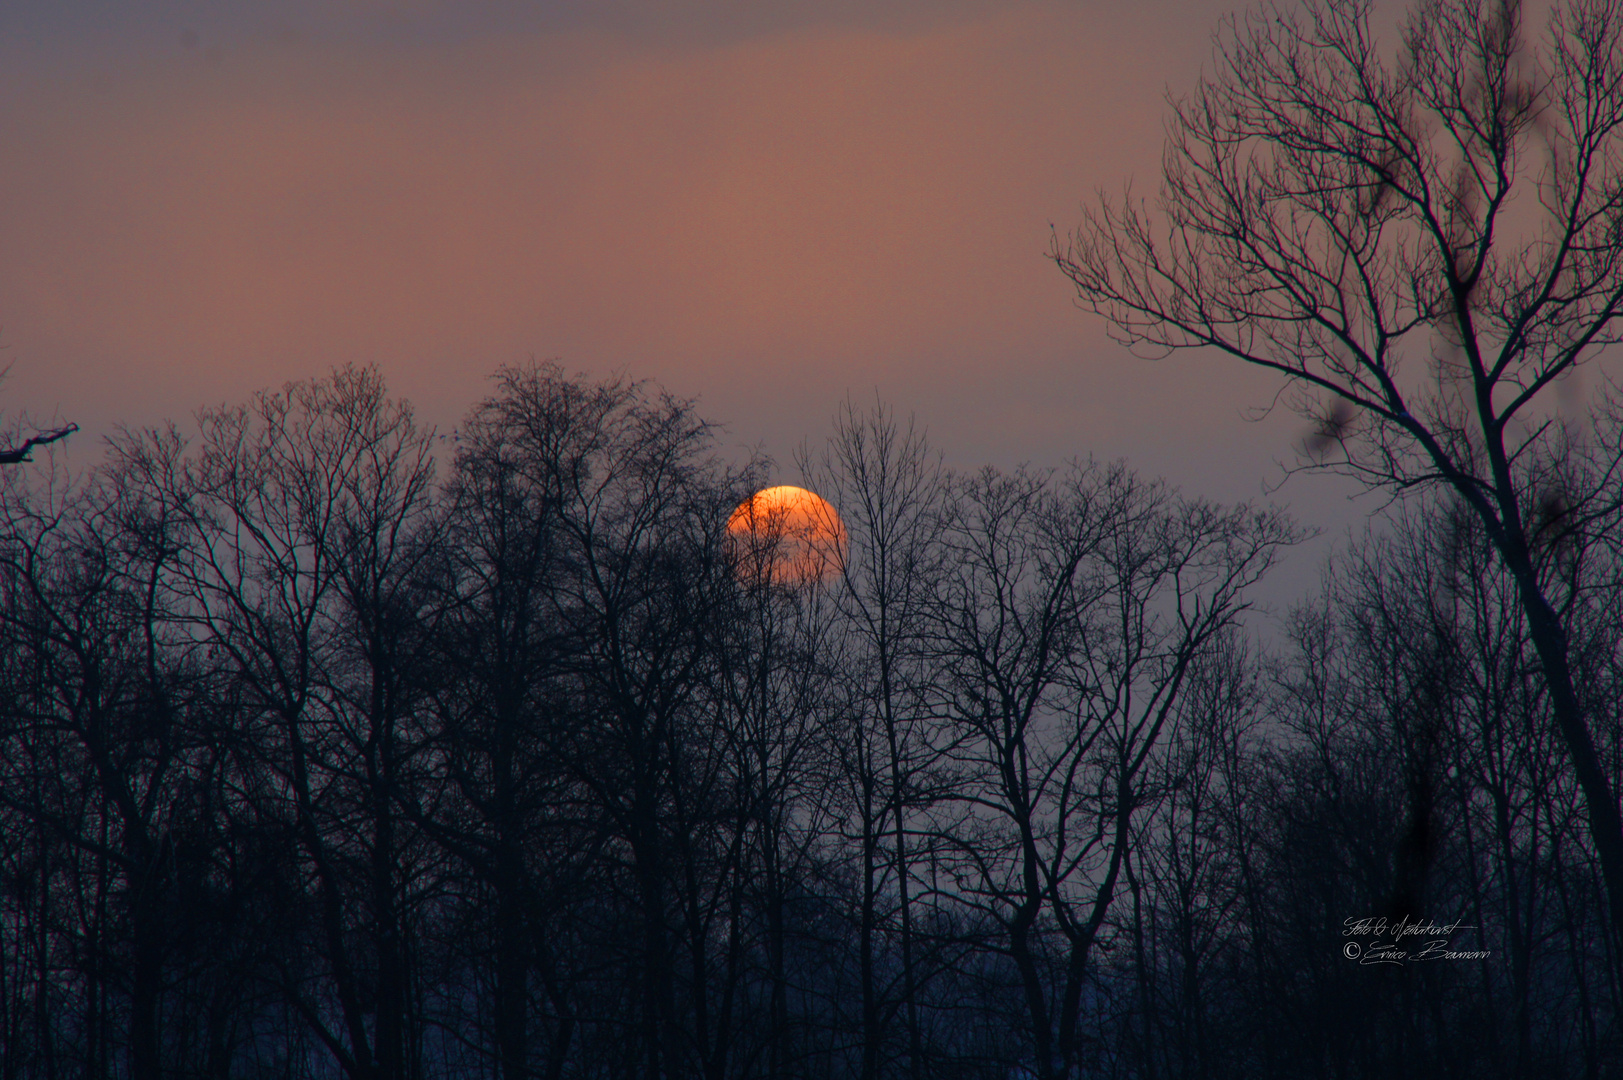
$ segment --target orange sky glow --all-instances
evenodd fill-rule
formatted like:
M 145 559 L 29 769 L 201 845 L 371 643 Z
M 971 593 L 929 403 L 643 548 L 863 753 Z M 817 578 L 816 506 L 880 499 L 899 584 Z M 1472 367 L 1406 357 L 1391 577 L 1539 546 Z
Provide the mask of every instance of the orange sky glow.
M 191 28 L 181 13 L 126 47 L 112 33 L 9 54 L 0 101 L 0 364 L 11 364 L 0 408 L 81 423 L 72 454 L 86 462 L 114 423 L 150 424 L 347 362 L 375 363 L 427 421 L 451 429 L 499 363 L 554 357 L 567 369 L 655 378 L 727 426 L 726 443 L 771 453 L 791 483 L 794 448 L 823 438 L 838 402 L 875 396 L 920 419 L 955 466 L 1113 456 L 1215 498 L 1255 498 L 1292 453 L 1300 422 L 1286 415 L 1246 425 L 1241 410 L 1268 402 L 1276 388 L 1267 376 L 1203 357 L 1140 360 L 1111 343 L 1043 253 L 1101 187 L 1152 195 L 1167 91 L 1192 86 L 1225 3 L 1157 1 L 1122 4 L 1030 2 L 896 6 L 886 18 L 802 19 L 726 33 L 726 10 L 692 32 L 501 23 L 453 36 Z M 1334 503 L 1299 480 L 1284 495 Z M 367 5 L 348 5 L 355 26 L 370 26 Z M 405 21 L 413 5 L 372 5 Z

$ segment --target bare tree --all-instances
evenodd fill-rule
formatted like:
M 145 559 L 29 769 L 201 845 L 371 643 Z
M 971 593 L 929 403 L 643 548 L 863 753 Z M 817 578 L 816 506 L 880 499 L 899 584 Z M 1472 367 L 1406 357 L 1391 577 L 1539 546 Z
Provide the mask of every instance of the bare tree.
M 861 902 L 857 928 L 862 988 L 863 1078 L 883 1074 L 887 1003 L 878 953 L 885 918 L 883 894 L 893 888 L 901 969 L 900 1004 L 907 1031 L 907 1076 L 917 1078 L 924 1066 L 919 1014 L 921 973 L 914 924 L 916 903 L 910 818 L 932 801 L 932 771 L 940 770 L 943 742 L 951 734 L 932 709 L 927 620 L 929 605 L 940 583 L 939 527 L 946 490 L 942 463 L 910 420 L 904 428 L 882 402 L 862 413 L 848 400 L 836 416 L 834 430 L 820 460 L 802 462 L 814 483 L 840 506 L 851 540 L 834 597 L 855 652 L 844 665 L 853 676 L 853 732 L 840 748 L 853 801 L 852 831 L 860 848 Z
M 454 473 L 446 489 L 448 521 L 443 573 L 446 608 L 432 652 L 442 669 L 435 674 L 440 756 L 449 791 L 412 807 L 412 816 L 465 867 L 489 912 L 493 1051 L 504 1080 L 525 1080 L 533 1044 L 544 1041 L 548 1078 L 560 1075 L 576 1030 L 567 979 L 558 975 L 557 937 L 546 930 L 581 869 L 581 829 L 570 827 L 580 802 L 548 742 L 556 736 L 561 628 L 548 618 L 547 591 L 556 587 L 561 572 L 553 518 L 556 508 L 521 465 L 528 451 L 509 401 L 482 402 L 463 423 Z M 539 1024 L 530 1005 L 532 970 L 540 972 L 551 1022 Z
M 185 771 L 184 692 L 170 666 L 177 652 L 165 641 L 162 602 L 147 585 L 164 577 L 176 550 L 161 519 L 150 523 L 144 543 L 123 528 L 129 507 L 121 507 L 110 484 L 88 490 L 65 489 L 58 499 L 0 498 L 0 573 L 4 602 L 0 628 L 11 640 L 10 662 L 22 676 L 8 702 L 3 758 L 13 763 L 0 802 L 33 817 L 46 831 L 96 868 L 97 892 L 107 900 L 83 926 L 87 955 L 106 954 L 114 963 L 83 965 L 87 1040 L 101 1034 L 109 995 L 127 998 L 129 1075 L 154 1080 L 161 1074 L 158 1018 L 173 899 L 172 840 L 176 777 Z
M 31 452 L 34 447 L 53 444 L 80 430 L 77 424 L 69 424 L 62 427 L 39 433 L 24 440 L 15 446 L 0 451 L 0 465 L 19 464 L 31 461 Z
M 1318 420 L 1317 443 L 1346 451 L 1338 466 L 1388 491 L 1445 484 L 1474 511 L 1515 582 L 1553 703 L 1553 715 L 1586 799 L 1589 828 L 1607 883 L 1614 927 L 1623 932 L 1623 818 L 1575 685 L 1557 587 L 1541 573 L 1539 532 L 1551 520 L 1580 529 L 1615 500 L 1615 455 L 1582 490 L 1548 490 L 1537 483 L 1536 460 L 1561 430 L 1548 401 L 1555 383 L 1620 339 L 1616 321 L 1623 301 L 1623 9 L 1605 0 L 1562 0 L 1552 7 L 1542 43 L 1530 45 L 1517 0 L 1423 0 L 1411 13 L 1398 50 L 1384 50 L 1373 33 L 1369 0 L 1312 0 L 1299 8 L 1274 5 L 1227 24 L 1217 40 L 1217 72 L 1174 106 L 1157 215 L 1143 206 L 1106 200 L 1052 256 L 1076 285 L 1081 303 L 1111 320 L 1126 343 L 1166 349 L 1209 347 L 1280 373 L 1301 392 L 1297 403 Z
M 249 405 L 200 412 L 201 438 L 193 452 L 175 431 L 125 436 L 112 447 L 121 482 L 147 500 L 150 515 L 169 522 L 180 568 L 168 589 L 176 620 L 229 666 L 246 709 L 253 713 L 251 782 L 244 796 L 295 840 L 307 865 L 320 963 L 295 948 L 286 950 L 280 990 L 351 1080 L 400 1080 L 408 1071 L 410 1011 L 407 910 L 418 855 L 396 809 L 408 759 L 414 695 L 408 657 L 418 649 L 419 569 L 434 521 L 427 511 L 432 492 L 431 433 L 416 427 L 409 406 L 389 400 L 376 369 L 344 368 L 326 378 L 256 395 Z
M 544 592 L 544 618 L 567 631 L 558 644 L 581 722 L 553 733 L 547 749 L 565 766 L 600 823 L 605 874 L 638 933 L 616 932 L 609 946 L 627 955 L 621 981 L 639 994 L 638 1040 L 615 1039 L 630 1072 L 633 1046 L 645 1076 L 724 1074 L 740 1028 L 728 995 L 715 989 L 729 980 L 726 899 L 741 856 L 738 834 L 728 835 L 729 753 L 715 730 L 719 713 L 715 683 L 736 587 L 723 538 L 728 514 L 742 495 L 741 484 L 710 457 L 712 429 L 688 403 L 621 377 L 594 383 L 565 377 L 555 365 L 533 365 L 500 371 L 496 396 L 484 406 L 485 420 L 508 433 L 512 465 L 547 511 L 561 571 Z
M 961 794 L 974 811 L 954 827 L 960 894 L 998 924 L 1023 992 L 1039 1078 L 1057 1080 L 1076 1075 L 1084 1048 L 1081 1015 L 1090 966 L 1131 847 L 1136 814 L 1153 803 L 1150 763 L 1175 723 L 1182 694 L 1198 658 L 1250 607 L 1245 595 L 1299 533 L 1281 514 L 1222 508 L 1176 498 L 1160 486 L 1139 481 L 1122 468 L 1076 467 L 1059 482 L 1025 470 L 1006 476 L 989 469 L 957 486 L 954 511 L 942 531 L 956 569 L 937 602 L 938 645 L 951 714 L 966 735 L 959 753 L 974 773 Z

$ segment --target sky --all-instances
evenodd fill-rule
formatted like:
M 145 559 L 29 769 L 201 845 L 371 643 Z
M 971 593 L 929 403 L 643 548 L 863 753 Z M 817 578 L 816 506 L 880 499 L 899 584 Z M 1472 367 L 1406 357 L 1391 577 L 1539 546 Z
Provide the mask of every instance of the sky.
M 1234 0 L 844 2 L 718 0 L 522 3 L 517 0 L 143 3 L 13 0 L 0 9 L 0 359 L 0 412 L 79 422 L 70 455 L 87 462 L 115 424 L 150 425 L 347 363 L 374 363 L 427 422 L 452 430 L 499 364 L 553 358 L 570 371 L 652 378 L 726 425 L 725 445 L 770 454 L 791 483 L 795 447 L 824 439 L 840 401 L 881 399 L 919 421 L 953 466 L 1057 464 L 1076 455 L 1118 459 L 1207 498 L 1279 501 L 1335 537 L 1372 506 L 1330 476 L 1298 476 L 1276 491 L 1305 426 L 1285 409 L 1251 422 L 1279 389 L 1272 377 L 1211 355 L 1140 358 L 1113 343 L 1045 254 L 1101 192 L 1154 194 L 1169 94 L 1189 91 L 1210 59 L 1211 34 Z

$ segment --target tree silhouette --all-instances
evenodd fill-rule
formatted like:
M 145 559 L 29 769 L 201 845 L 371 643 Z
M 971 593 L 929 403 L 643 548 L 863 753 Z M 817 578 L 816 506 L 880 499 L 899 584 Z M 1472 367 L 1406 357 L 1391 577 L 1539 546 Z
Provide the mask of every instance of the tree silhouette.
M 1617 448 L 1607 451 L 1587 486 L 1553 494 L 1544 480 L 1570 434 L 1551 408 L 1550 387 L 1619 339 L 1618 318 L 1623 301 L 1623 9 L 1597 0 L 1565 0 L 1552 8 L 1542 45 L 1529 45 L 1518 0 L 1425 0 L 1413 10 L 1395 51 L 1377 41 L 1367 0 L 1313 0 L 1301 7 L 1270 6 L 1226 24 L 1218 39 L 1217 72 L 1174 106 L 1158 209 L 1105 199 L 1052 257 L 1075 284 L 1081 304 L 1108 317 L 1125 343 L 1165 349 L 1211 348 L 1280 373 L 1299 391 L 1296 405 L 1318 420 L 1317 451 L 1338 444 L 1346 456 L 1329 464 L 1390 492 L 1441 484 L 1470 507 L 1514 581 L 1553 704 L 1553 717 L 1586 800 L 1589 829 L 1609 892 L 1613 926 L 1623 933 L 1623 820 L 1573 670 L 1565 612 L 1573 595 L 1539 537 L 1556 506 L 1563 531 L 1595 529 L 1617 509 Z
M 0 465 L 24 463 L 31 460 L 31 452 L 34 447 L 52 444 L 79 430 L 78 424 L 70 424 L 29 437 L 20 444 L 12 448 L 0 451 Z
M 1251 586 L 1298 533 L 1279 513 L 1187 499 L 1116 464 L 954 474 L 885 408 L 843 411 L 803 478 L 838 508 L 850 531 L 838 575 L 752 574 L 728 517 L 765 479 L 763 461 L 729 468 L 692 405 L 622 376 L 595 382 L 534 363 L 501 370 L 448 462 L 375 370 L 347 368 L 197 414 L 197 431 L 125 432 L 90 470 L 0 469 L 0 1080 L 181 1077 L 249 1080 L 927 1078 L 1597 1076 L 1623 1057 L 1623 999 L 1606 900 L 1518 585 L 1478 516 L 1441 488 L 1400 504 L 1295 613 L 1273 654 L 1245 640 Z M 1623 545 L 1572 510 L 1598 483 L 1594 455 L 1570 454 L 1525 484 L 1569 493 L 1538 564 L 1560 590 L 1575 682 L 1614 772 L 1623 688 Z M 1388 911 L 1394 896 L 1464 924 L 1453 948 L 1489 950 L 1471 963 L 1363 968 L 1342 953 L 1342 920 Z

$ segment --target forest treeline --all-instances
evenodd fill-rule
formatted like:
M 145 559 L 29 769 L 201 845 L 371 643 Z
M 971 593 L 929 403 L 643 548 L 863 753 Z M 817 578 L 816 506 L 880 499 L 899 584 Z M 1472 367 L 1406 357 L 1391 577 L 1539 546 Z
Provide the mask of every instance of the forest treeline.
M 535 364 L 505 370 L 451 441 L 423 430 L 372 369 L 350 369 L 198 415 L 194 433 L 130 430 L 112 438 L 104 465 L 75 478 L 44 462 L 0 473 L 0 1080 L 591 1078 L 1531 1077 L 1623 1075 L 1623 969 L 1585 819 L 1515 592 L 1475 519 L 1445 495 L 1410 497 L 1327 570 L 1323 586 L 1263 645 L 1252 589 L 1301 531 L 1278 512 L 1191 499 L 1112 464 L 954 474 L 884 408 L 843 410 L 825 447 L 802 461 L 807 484 L 839 508 L 849 537 L 843 567 L 822 582 L 781 581 L 726 532 L 730 513 L 765 479 L 762 465 L 729 466 L 692 405 L 626 379 L 590 380 Z M 1623 565 L 1614 521 L 1549 498 L 1566 473 L 1601 468 L 1576 442 L 1525 467 L 1540 570 L 1565 622 L 1580 690 L 1614 789 L 1623 779 Z M 1444 937 L 1407 936 L 1405 963 L 1375 963 L 1379 919 L 1457 926 Z M 1463 955 L 1415 959 L 1432 939 Z

